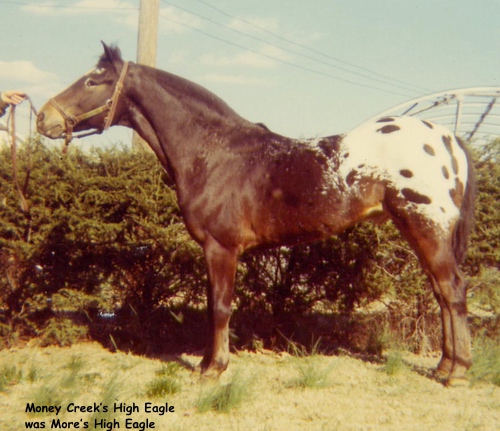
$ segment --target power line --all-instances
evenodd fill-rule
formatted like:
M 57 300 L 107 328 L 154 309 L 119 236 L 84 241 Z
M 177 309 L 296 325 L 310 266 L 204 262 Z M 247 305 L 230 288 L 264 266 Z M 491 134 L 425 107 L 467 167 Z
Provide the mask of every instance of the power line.
M 162 0 L 164 3 L 195 16 L 232 32 L 249 38 L 265 44 L 269 46 L 277 48 L 283 51 L 291 53 L 326 66 L 359 76 L 366 79 L 380 83 L 384 85 L 388 85 L 402 89 L 406 91 L 410 91 L 422 95 L 421 91 L 411 88 L 407 85 L 400 85 L 393 82 L 386 82 L 387 78 L 384 80 L 372 77 L 362 73 L 350 70 L 344 67 L 335 65 L 329 62 L 323 61 L 306 54 L 301 53 L 301 52 L 280 46 L 279 46 L 261 38 L 230 27 L 179 6 L 168 1 Z
M 405 97 L 413 97 L 413 96 L 406 94 L 377 87 L 372 85 L 356 82 L 314 69 L 284 60 L 275 57 L 255 50 L 242 45 L 211 34 L 190 25 L 165 16 L 160 13 L 160 17 L 166 20 L 204 35 L 211 38 L 225 43 L 246 51 L 248 51 L 263 57 L 298 69 L 344 82 L 354 85 L 384 92 Z
M 422 91 L 426 94 L 433 91 L 433 90 L 413 84 L 408 82 L 384 75 L 366 68 L 343 60 L 320 51 L 310 46 L 299 43 L 286 38 L 263 27 L 244 19 L 230 14 L 221 9 L 216 7 L 204 0 L 196 0 L 199 2 L 211 8 L 221 14 L 225 16 L 239 21 L 279 39 L 283 41 L 322 56 L 323 57 L 337 62 L 353 68 L 361 70 L 387 80 L 393 81 L 408 86 L 415 88 L 420 94 Z
M 244 50 L 248 51 L 265 58 L 305 71 L 344 82 L 353 85 L 396 95 L 407 97 L 414 97 L 407 94 L 378 87 L 374 85 L 366 84 L 355 81 L 301 65 L 266 54 L 242 45 L 214 35 L 182 22 L 173 19 L 160 14 L 161 18 L 187 28 L 211 38 Z M 234 29 L 180 7 L 161 0 L 165 3 L 212 23 L 232 31 L 253 39 L 306 58 L 362 77 L 380 82 L 384 85 L 390 85 L 402 88 L 407 91 L 415 92 L 417 90 L 411 90 L 393 83 L 389 84 L 371 77 L 333 65 L 295 51 L 275 45 L 262 39 Z M 0 3 L 15 5 L 25 5 L 46 8 L 100 10 L 131 10 L 138 11 L 137 7 L 98 7 L 73 5 L 69 6 L 57 4 L 41 4 L 23 1 L 0 0 Z M 266 32 L 287 42 L 320 54 L 328 58 L 341 62 L 341 60 L 336 59 L 311 48 L 286 39 L 248 21 L 233 16 L 217 8 L 202 0 L 197 0 L 202 3 L 233 19 L 239 20 Z M 361 67 L 344 62 L 352 67 Z M 365 69 L 370 73 L 375 73 Z M 383 79 L 393 79 L 385 77 Z

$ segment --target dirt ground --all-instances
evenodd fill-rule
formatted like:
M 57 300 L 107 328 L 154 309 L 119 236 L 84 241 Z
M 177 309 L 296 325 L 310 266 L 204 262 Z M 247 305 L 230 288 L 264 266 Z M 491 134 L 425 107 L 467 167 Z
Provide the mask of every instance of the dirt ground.
M 110 353 L 94 342 L 65 348 L 27 348 L 0 351 L 0 369 L 5 377 L 0 397 L 0 429 L 4 431 L 18 431 L 29 428 L 63 429 L 143 429 L 186 431 L 202 430 L 261 431 L 285 430 L 372 431 L 492 431 L 500 429 L 500 388 L 486 383 L 449 388 L 425 375 L 437 364 L 438 357 L 419 357 L 405 353 L 401 362 L 390 372 L 384 364 L 372 363 L 348 356 L 317 356 L 298 358 L 286 354 L 241 352 L 231 355 L 231 365 L 218 382 L 203 382 L 186 367 L 175 367 L 174 378 L 178 384 L 177 393 L 156 397 L 147 393 L 152 383 L 165 368 L 165 362 L 124 353 Z M 237 381 L 243 389 L 240 403 L 226 413 L 210 410 L 200 413 L 200 401 L 210 390 Z M 298 383 L 300 376 L 309 373 L 321 375 L 320 383 L 311 387 Z M 181 359 L 185 364 L 195 364 L 202 358 L 184 355 Z M 60 412 L 26 412 L 31 409 L 49 409 L 60 407 Z M 114 412 L 115 407 L 123 410 Z

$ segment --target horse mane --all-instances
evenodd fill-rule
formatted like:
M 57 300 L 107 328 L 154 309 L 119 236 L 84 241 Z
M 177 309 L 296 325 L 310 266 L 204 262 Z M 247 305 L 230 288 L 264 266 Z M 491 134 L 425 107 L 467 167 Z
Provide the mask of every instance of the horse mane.
M 197 100 L 211 109 L 225 115 L 237 115 L 235 111 L 230 107 L 220 98 L 205 88 L 193 82 L 181 77 L 159 69 L 155 69 L 156 79 L 159 83 L 169 88 L 171 92 L 177 91 L 179 100 L 185 98 L 187 89 L 190 98 Z M 105 68 L 110 66 L 114 66 L 115 62 L 123 62 L 121 51 L 119 47 L 114 44 L 108 46 L 103 42 L 101 42 L 104 48 L 104 52 L 100 57 L 96 67 L 99 68 Z M 146 66 L 140 66 L 145 67 L 144 71 L 153 69 Z M 262 127 L 268 130 L 266 126 Z

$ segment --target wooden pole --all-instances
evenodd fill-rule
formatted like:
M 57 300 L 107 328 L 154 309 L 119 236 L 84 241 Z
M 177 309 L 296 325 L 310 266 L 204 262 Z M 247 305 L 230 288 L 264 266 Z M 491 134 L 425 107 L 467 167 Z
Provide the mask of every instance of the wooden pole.
M 140 2 L 138 35 L 137 54 L 137 63 L 153 67 L 156 67 L 158 31 L 159 9 L 160 0 L 141 0 Z M 149 148 L 146 142 L 140 138 L 138 134 L 134 132 L 132 142 L 134 148 Z

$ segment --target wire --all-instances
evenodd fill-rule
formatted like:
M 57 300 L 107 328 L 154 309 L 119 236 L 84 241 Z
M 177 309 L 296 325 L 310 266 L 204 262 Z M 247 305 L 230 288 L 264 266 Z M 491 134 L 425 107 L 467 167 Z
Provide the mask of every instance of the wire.
M 408 91 L 415 92 L 422 96 L 422 91 L 411 88 L 407 85 L 400 85 L 392 82 L 388 83 L 381 79 L 375 78 L 362 73 L 350 70 L 344 67 L 338 66 L 328 62 L 320 60 L 309 55 L 304 54 L 295 50 L 276 45 L 261 38 L 235 29 L 193 12 L 167 1 L 163 0 L 163 2 L 192 15 L 200 18 L 234 33 L 239 34 L 262 43 L 299 56 L 330 67 L 374 81 L 381 83 L 384 85 L 390 85 Z
M 406 86 L 412 87 L 421 93 L 423 91 L 427 94 L 433 90 L 413 84 L 408 82 L 384 75 L 366 68 L 343 60 L 324 53 L 310 46 L 299 43 L 286 38 L 263 27 L 244 19 L 235 16 L 228 13 L 223 10 L 212 5 L 206 1 L 202 0 L 196 0 L 199 2 L 211 8 L 224 16 L 237 20 L 277 38 L 285 42 L 307 50 L 319 55 L 330 60 L 335 61 L 353 68 L 361 70 L 387 80 L 397 82 Z M 352 73 L 357 73 L 352 71 L 348 71 Z
M 357 82 L 344 78 L 339 77 L 334 75 L 284 60 L 275 57 L 255 50 L 242 45 L 211 34 L 190 25 L 165 16 L 160 13 L 160 17 L 166 20 L 204 35 L 211 38 L 225 43 L 246 51 L 251 52 L 262 57 L 305 71 L 344 82 L 349 84 L 371 89 L 408 98 L 411 98 L 415 96 L 404 93 L 389 90 L 367 84 Z
M 327 73 L 305 66 L 300 65 L 289 61 L 277 58 L 220 37 L 216 36 L 190 25 L 165 16 L 160 13 L 160 17 L 166 20 L 187 28 L 211 38 L 250 52 L 265 58 L 305 71 L 347 83 L 353 85 L 405 97 L 414 97 L 411 95 L 382 88 L 372 85 L 362 83 Z M 385 85 L 392 85 L 408 91 L 416 91 L 394 84 L 389 84 L 377 79 L 337 66 L 322 61 L 295 51 L 275 45 L 262 39 L 231 28 L 229 27 L 178 6 L 162 0 L 163 2 L 207 21 L 234 32 L 278 48 L 323 64 L 332 67 L 369 79 L 380 82 Z M 68 6 L 57 4 L 42 4 L 22 1 L 0 0 L 0 3 L 15 5 L 24 5 L 48 8 L 73 9 L 101 10 L 105 9 L 110 10 L 140 10 L 135 7 L 103 7 L 81 6 L 74 5 Z M 248 21 L 232 16 L 202 0 L 197 0 L 204 4 L 231 18 L 239 20 L 262 30 L 287 42 L 320 54 L 328 58 L 341 61 L 313 49 L 286 39 Z M 359 66 L 349 65 L 353 67 Z

